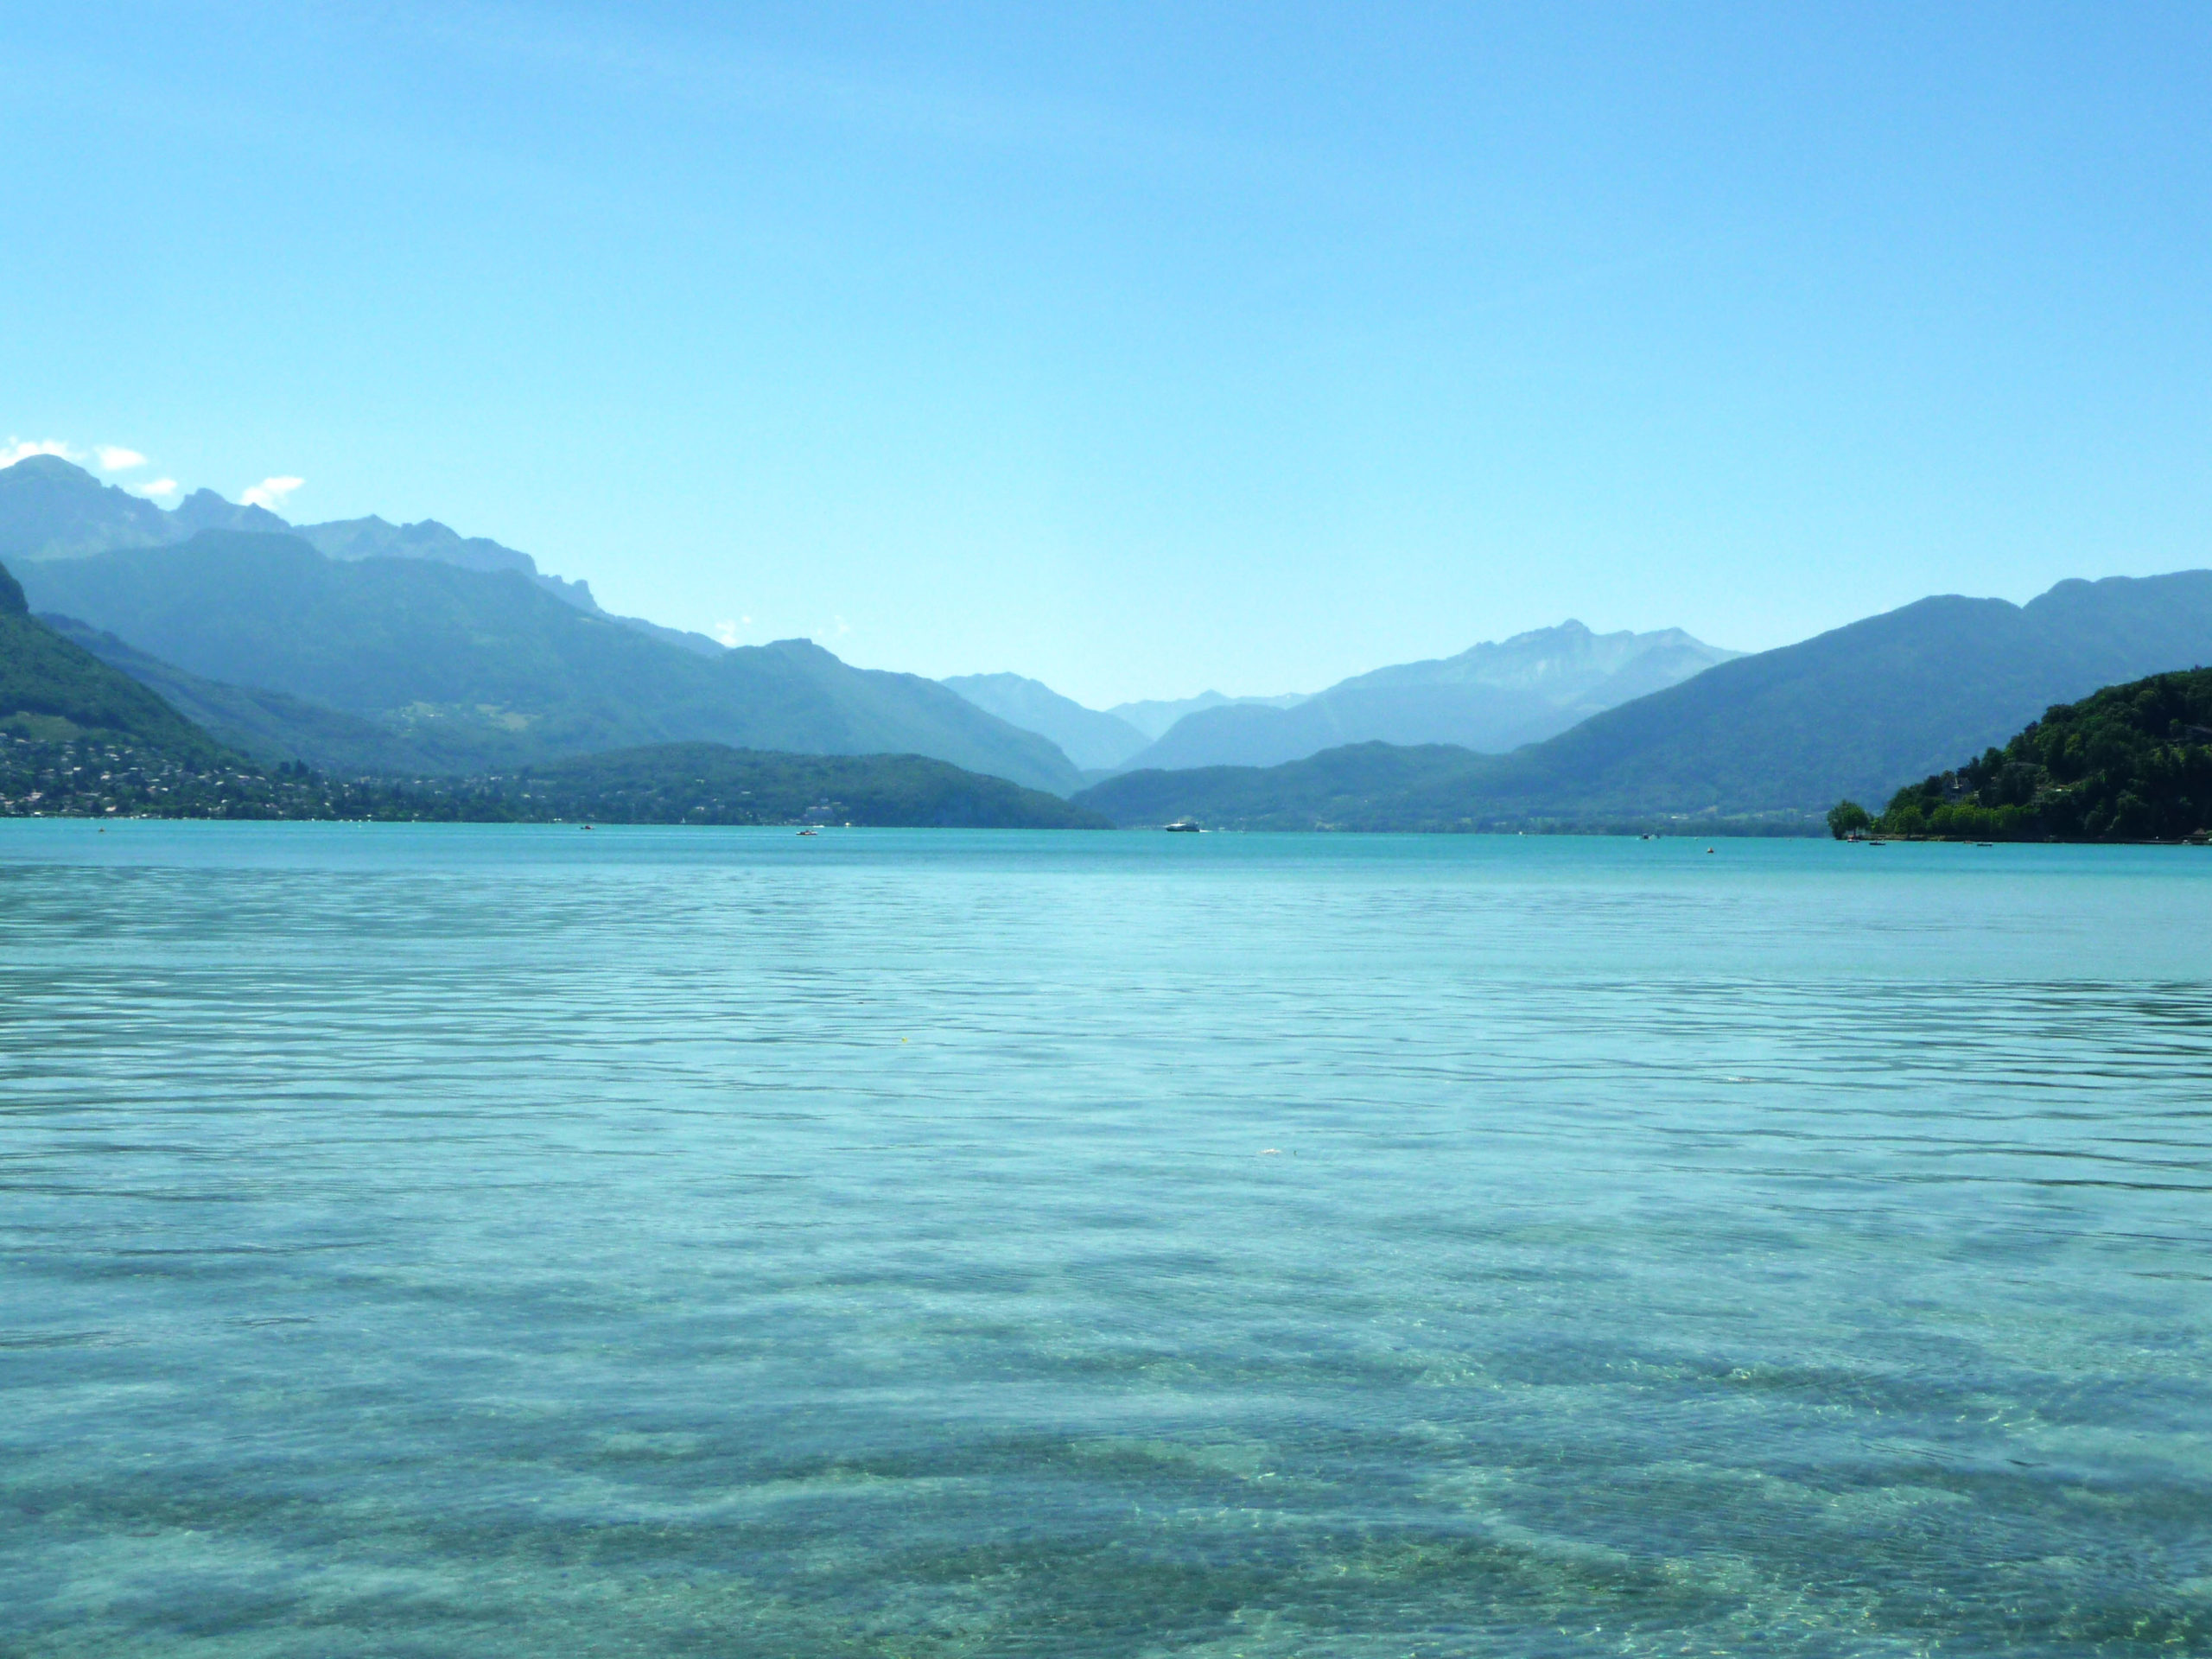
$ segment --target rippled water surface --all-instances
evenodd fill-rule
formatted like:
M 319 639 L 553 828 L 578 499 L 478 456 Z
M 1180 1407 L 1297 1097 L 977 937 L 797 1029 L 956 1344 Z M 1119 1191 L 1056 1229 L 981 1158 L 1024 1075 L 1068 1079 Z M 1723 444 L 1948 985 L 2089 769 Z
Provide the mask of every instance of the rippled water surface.
M 0 1652 L 24 1656 L 2212 1654 L 2212 852 L 1659 841 L 232 825 L 0 822 Z

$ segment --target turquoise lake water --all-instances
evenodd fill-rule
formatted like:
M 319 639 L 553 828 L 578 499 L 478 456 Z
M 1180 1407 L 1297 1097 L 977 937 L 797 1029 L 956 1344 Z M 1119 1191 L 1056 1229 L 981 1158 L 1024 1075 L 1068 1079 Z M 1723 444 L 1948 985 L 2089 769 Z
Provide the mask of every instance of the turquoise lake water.
M 0 1652 L 12 1656 L 2212 1654 L 2212 851 L 1625 840 L 113 823 L 0 822 Z

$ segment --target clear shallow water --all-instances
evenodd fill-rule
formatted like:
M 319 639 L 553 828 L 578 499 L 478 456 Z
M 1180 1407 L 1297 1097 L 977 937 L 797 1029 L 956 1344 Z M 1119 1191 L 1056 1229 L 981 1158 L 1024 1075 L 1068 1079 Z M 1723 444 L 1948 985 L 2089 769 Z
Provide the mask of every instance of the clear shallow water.
M 0 823 L 0 1651 L 11 1655 L 1821 1655 L 2212 1653 L 2212 853 L 1624 841 L 283 826 Z

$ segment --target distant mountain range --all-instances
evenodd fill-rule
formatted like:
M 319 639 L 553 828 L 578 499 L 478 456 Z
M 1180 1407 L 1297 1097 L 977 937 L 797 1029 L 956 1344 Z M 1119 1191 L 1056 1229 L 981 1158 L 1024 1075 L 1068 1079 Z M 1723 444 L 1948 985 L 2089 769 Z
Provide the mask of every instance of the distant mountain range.
M 2212 570 L 2148 578 L 2063 582 L 2023 607 L 1996 599 L 1930 598 L 1781 649 L 1719 664 L 1688 680 L 1595 715 L 1559 736 L 1503 756 L 1452 747 L 1344 747 L 1278 766 L 1128 772 L 1075 798 L 1124 824 L 1185 817 L 1248 827 L 1459 828 L 1668 817 L 1702 819 L 1810 817 L 1845 796 L 1872 800 L 2007 738 L 2051 705 L 2083 697 L 2102 685 L 2212 661 Z
M 1287 708 L 1236 703 L 1210 708 L 1185 715 L 1155 743 L 1127 760 L 1129 768 L 1276 765 L 1349 743 L 1381 741 L 1400 745 L 1446 744 L 1498 753 L 1557 734 L 1596 713 L 1685 680 L 1739 653 L 1705 645 L 1680 630 L 1597 635 L 1576 620 L 1558 626 L 1525 632 L 1502 642 L 1480 644 L 1452 658 L 1387 667 L 1346 680 Z
M 951 677 L 941 682 L 976 704 L 1008 722 L 1049 737 L 1085 772 L 1112 771 L 1127 766 L 1186 716 L 1218 709 L 1250 709 L 1265 714 L 1292 708 L 1306 700 L 1302 695 L 1230 698 L 1212 690 L 1185 700 L 1128 702 L 1102 712 L 1076 702 L 1040 682 L 1010 673 Z
M 1037 681 L 1010 674 L 958 677 L 943 682 L 1001 719 L 1051 738 L 1084 770 L 1183 769 L 1224 765 L 1272 766 L 1350 743 L 1380 741 L 1402 745 L 1446 743 L 1484 752 L 1503 752 L 1561 732 L 1589 715 L 1681 681 L 1741 653 L 1705 645 L 1681 630 L 1599 635 L 1572 620 L 1558 626 L 1525 632 L 1502 642 L 1480 644 L 1452 658 L 1389 666 L 1345 680 L 1318 694 L 1231 698 L 1212 690 L 1182 701 L 1128 703 L 1103 713 L 1075 702 Z
M 980 708 L 1015 726 L 1049 738 L 1079 767 L 1088 772 L 1109 771 L 1147 746 L 1146 734 L 1113 714 L 1093 710 L 1056 692 L 1040 682 L 1011 673 L 950 677 L 941 683 Z
M 296 536 L 203 530 L 187 542 L 42 560 L 21 567 L 32 606 L 91 625 L 78 638 L 193 704 L 218 736 L 265 758 L 300 759 L 321 767 L 411 762 L 414 768 L 472 772 L 642 744 L 702 741 L 758 749 L 823 753 L 912 753 L 1065 795 L 1082 781 L 1075 767 L 1049 741 L 999 721 L 942 686 L 918 677 L 854 669 L 804 640 L 699 654 L 561 600 L 518 569 L 480 570 L 421 558 L 330 559 Z
M 539 572 L 531 556 L 483 537 L 464 537 L 435 519 L 397 526 L 376 517 L 296 526 L 264 507 L 232 503 L 212 490 L 198 489 L 168 511 L 117 486 L 104 485 L 83 469 L 57 456 L 33 455 L 0 470 L 0 558 L 21 568 L 53 560 L 76 558 L 115 550 L 172 544 L 209 530 L 295 534 L 331 558 L 347 561 L 375 557 L 423 559 L 480 571 L 515 570 L 575 607 L 604 616 L 587 583 Z M 618 618 L 624 625 L 707 656 L 724 649 L 705 635 L 664 627 L 639 618 Z
M 168 513 L 49 456 L 0 467 L 0 550 L 16 550 L 29 609 L 7 608 L 0 638 L 0 721 L 25 743 L 107 729 L 362 777 L 485 776 L 611 752 L 691 744 L 822 755 L 917 755 L 1065 797 L 1103 770 L 1126 768 L 1077 798 L 1122 823 L 1189 817 L 1254 827 L 1459 828 L 1671 820 L 1807 823 L 1842 795 L 1872 802 L 2013 734 L 2047 709 L 2114 683 L 2212 662 L 2212 572 L 2062 583 L 2025 606 L 1952 596 L 1929 599 L 1774 652 L 1737 657 L 1675 632 L 1597 635 L 1573 621 L 1440 659 L 1377 670 L 1311 696 L 1083 709 L 1034 681 L 999 674 L 950 682 L 854 668 L 803 639 L 738 649 L 601 612 L 583 586 L 540 574 L 526 554 L 429 522 L 397 527 L 374 518 L 303 527 L 201 491 Z M 1185 764 L 1220 754 L 1295 757 L 1268 765 Z
M 1185 716 L 1211 709 L 1228 706 L 1290 709 L 1306 701 L 1309 694 L 1230 696 L 1211 689 L 1192 697 L 1170 700 L 1138 700 L 1116 705 L 1105 711 L 1138 729 L 1148 741 L 1158 741 Z

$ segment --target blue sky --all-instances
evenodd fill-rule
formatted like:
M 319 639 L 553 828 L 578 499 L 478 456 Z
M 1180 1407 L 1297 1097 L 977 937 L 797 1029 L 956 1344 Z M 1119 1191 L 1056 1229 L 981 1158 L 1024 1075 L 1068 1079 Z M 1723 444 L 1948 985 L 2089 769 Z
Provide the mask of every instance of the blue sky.
M 2212 564 L 2212 9 L 2196 6 L 702 6 L 120 5 L 92 10 L 0 3 L 0 137 L 13 162 L 0 241 L 0 438 L 123 447 L 148 461 L 115 477 L 242 492 L 274 477 L 292 518 L 432 516 L 528 550 L 618 609 L 753 641 L 807 633 L 865 666 L 1032 673 L 1084 700 L 1298 689 L 1575 616 L 1599 628 L 1681 626 L 1716 643 L 1761 649 L 1936 591 L 2027 597 L 2058 579 Z

